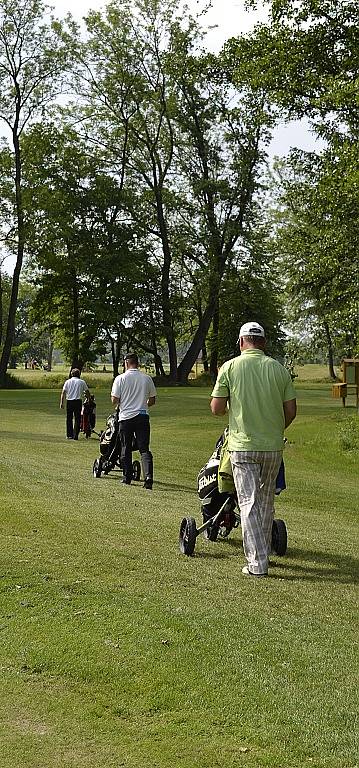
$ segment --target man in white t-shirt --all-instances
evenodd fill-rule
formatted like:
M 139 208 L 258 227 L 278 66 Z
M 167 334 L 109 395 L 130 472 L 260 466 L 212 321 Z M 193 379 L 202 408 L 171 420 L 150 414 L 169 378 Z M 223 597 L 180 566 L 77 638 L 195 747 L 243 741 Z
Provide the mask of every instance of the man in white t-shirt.
M 128 353 L 124 359 L 125 371 L 114 379 L 111 394 L 112 403 L 119 406 L 119 412 L 121 447 L 121 461 L 123 469 L 123 478 L 122 482 L 129 485 L 132 479 L 132 451 L 133 437 L 135 436 L 141 457 L 144 479 L 144 488 L 151 491 L 153 483 L 153 457 L 149 449 L 150 437 L 150 425 L 148 408 L 155 404 L 156 396 L 156 390 L 152 378 L 138 369 L 138 356 L 134 353 Z
M 80 370 L 76 368 L 71 370 L 70 378 L 65 381 L 61 394 L 60 401 L 60 408 L 63 408 L 65 395 L 66 397 L 66 425 L 67 439 L 71 439 L 78 440 L 78 436 L 80 431 L 81 414 L 82 406 L 82 399 L 84 395 L 89 399 L 90 393 L 86 382 L 80 378 Z

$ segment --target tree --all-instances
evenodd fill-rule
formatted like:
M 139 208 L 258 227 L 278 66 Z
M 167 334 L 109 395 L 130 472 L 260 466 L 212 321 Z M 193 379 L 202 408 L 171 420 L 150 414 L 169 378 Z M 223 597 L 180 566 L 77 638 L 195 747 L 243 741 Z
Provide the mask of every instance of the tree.
M 27 126 L 53 102 L 61 86 L 61 76 L 68 58 L 68 48 L 63 44 L 54 30 L 53 25 L 43 22 L 46 6 L 39 0 L 0 0 L 0 74 L 1 78 L 0 107 L 0 119 L 5 125 L 9 133 L 12 150 L 14 200 L 13 214 L 16 261 L 13 276 L 8 316 L 0 364 L 0 386 L 4 384 L 14 336 L 16 311 L 20 277 L 27 240 L 27 228 L 23 197 L 23 185 L 21 139 Z
M 307 116 L 314 121 L 318 129 L 330 138 L 334 130 L 340 125 L 357 130 L 358 124 L 357 95 L 359 67 L 358 29 L 359 21 L 359 7 L 356 0 L 296 0 L 270 0 L 271 22 L 267 25 L 258 25 L 252 33 L 246 37 L 230 40 L 225 47 L 228 69 L 234 80 L 242 76 L 244 65 L 246 75 L 253 84 L 261 87 L 269 100 L 281 109 L 283 115 L 290 118 Z M 249 5 L 256 6 L 256 0 L 249 0 Z
M 255 86 L 261 85 L 267 101 L 287 119 L 306 116 L 310 119 L 315 132 L 325 139 L 326 145 L 320 158 L 312 154 L 293 153 L 289 161 L 288 173 L 283 182 L 283 195 L 279 203 L 280 230 L 277 243 L 285 255 L 283 267 L 287 270 L 292 319 L 305 318 L 307 323 L 316 324 L 315 335 L 326 339 L 330 374 L 334 378 L 333 355 L 336 343 L 344 334 L 347 353 L 358 348 L 358 210 L 359 206 L 358 183 L 359 154 L 357 101 L 359 69 L 358 25 L 359 21 L 359 6 L 354 0 L 339 3 L 335 0 L 271 0 L 271 24 L 260 26 L 245 39 L 229 41 L 224 50 L 230 79 L 236 82 L 243 77 L 243 60 L 246 75 Z
M 102 158 L 88 148 L 74 131 L 65 125 L 60 128 L 50 124 L 33 126 L 24 143 L 26 160 L 24 164 L 25 186 L 25 197 L 29 202 L 28 224 L 31 229 L 32 251 L 31 261 L 33 278 L 38 288 L 34 306 L 35 317 L 39 320 L 45 311 L 56 342 L 73 366 L 80 367 L 105 349 L 112 325 L 122 324 L 127 327 L 137 299 L 137 288 L 145 279 L 143 260 L 146 256 L 136 247 L 124 196 L 117 180 L 102 168 Z
M 85 49 L 79 51 L 79 83 L 86 106 L 82 114 L 82 124 L 89 140 L 101 145 L 108 164 L 119 179 L 121 187 L 134 190 L 132 216 L 147 252 L 152 245 L 151 262 L 160 267 L 161 276 L 157 292 L 162 315 L 159 333 L 167 342 L 171 379 L 184 381 L 204 344 L 215 310 L 225 267 L 239 238 L 243 235 L 256 185 L 256 172 L 262 158 L 260 146 L 268 119 L 260 98 L 244 89 L 235 95 L 229 92 L 220 61 L 201 52 L 199 25 L 188 14 L 181 17 L 178 1 L 160 4 L 154 0 L 139 1 L 133 4 L 112 2 L 107 6 L 105 15 L 93 12 L 87 18 L 89 41 Z M 201 271 L 203 311 L 184 358 L 178 366 L 176 336 L 193 283 L 192 274 Z
M 279 224 L 276 239 L 276 250 L 282 255 L 287 277 L 286 286 L 290 309 L 289 320 L 306 327 L 306 331 L 322 338 L 327 348 L 329 375 L 335 379 L 334 360 L 335 347 L 339 344 L 349 356 L 358 348 L 359 338 L 358 320 L 359 316 L 359 268 L 357 254 L 359 237 L 358 222 L 359 206 L 357 167 L 353 165 L 351 153 L 347 147 L 348 153 L 341 151 L 335 159 L 329 150 L 320 158 L 301 153 L 292 153 L 290 164 L 285 174 L 281 174 L 282 195 L 277 215 Z M 356 175 L 357 182 L 353 184 Z

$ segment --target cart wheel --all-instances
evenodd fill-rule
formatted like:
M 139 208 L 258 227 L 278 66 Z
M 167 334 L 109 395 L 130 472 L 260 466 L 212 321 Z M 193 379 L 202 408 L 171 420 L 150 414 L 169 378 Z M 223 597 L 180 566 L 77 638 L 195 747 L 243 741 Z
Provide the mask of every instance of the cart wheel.
M 139 461 L 135 460 L 132 464 L 132 476 L 133 480 L 138 481 L 140 480 L 141 476 L 141 465 Z
M 184 554 L 188 556 L 192 555 L 194 551 L 195 547 L 197 531 L 196 527 L 196 523 L 194 518 L 183 518 L 180 526 L 179 539 L 179 543 L 180 551 Z
M 102 469 L 102 465 L 101 458 L 100 460 L 99 458 L 95 460 L 93 466 L 93 474 L 94 478 L 99 478 L 101 477 Z
M 275 553 L 279 556 L 285 555 L 287 548 L 287 531 L 286 526 L 284 521 L 280 519 L 274 519 L 272 526 L 272 548 Z

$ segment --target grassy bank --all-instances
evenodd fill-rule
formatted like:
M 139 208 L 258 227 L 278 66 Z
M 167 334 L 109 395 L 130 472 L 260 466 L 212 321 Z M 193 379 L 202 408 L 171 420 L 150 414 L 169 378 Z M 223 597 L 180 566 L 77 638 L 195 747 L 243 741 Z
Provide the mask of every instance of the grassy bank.
M 9 370 L 9 375 L 10 379 L 17 388 L 52 389 L 58 389 L 62 387 L 64 380 L 69 376 L 69 370 L 68 366 L 58 365 L 50 372 L 39 370 L 32 370 L 20 368 Z M 298 366 L 295 371 L 297 377 L 295 382 L 308 384 L 311 383 L 321 383 L 325 384 L 329 387 L 331 382 L 328 376 L 328 367 L 323 365 L 313 364 L 308 364 L 303 366 Z M 112 372 L 107 365 L 107 372 L 103 372 L 101 369 L 91 372 L 84 372 L 83 376 L 91 389 L 110 389 L 112 381 Z M 197 366 L 198 379 L 197 383 L 201 383 L 202 365 Z M 190 378 L 191 383 L 195 384 L 196 380 L 193 373 Z M 338 367 L 337 373 L 340 377 L 341 372 Z M 151 375 L 155 375 L 153 371 Z
M 288 489 L 277 500 L 277 514 L 286 520 L 290 538 L 287 557 L 274 559 L 269 578 L 258 583 L 242 576 L 243 554 L 238 530 L 226 542 L 210 543 L 199 537 L 193 559 L 180 556 L 177 544 L 179 523 L 184 514 L 200 519 L 195 476 L 212 451 L 225 421 L 211 417 L 208 408 L 209 391 L 202 389 L 161 390 L 152 414 L 152 445 L 155 458 L 155 486 L 151 495 L 141 485 L 121 486 L 115 473 L 94 481 L 90 469 L 99 449 L 95 438 L 74 443 L 64 441 L 64 414 L 58 410 L 58 392 L 49 390 L 0 391 L 2 564 L 1 568 L 0 657 L 2 680 L 0 707 L 0 763 L 2 768 L 222 768 L 353 768 L 357 763 L 355 716 L 357 710 L 356 653 L 357 626 L 358 450 L 341 450 L 340 431 L 355 409 L 343 409 L 331 396 L 327 386 L 298 387 L 299 417 L 289 430 L 285 456 Z M 108 388 L 96 392 L 99 427 L 110 411 Z

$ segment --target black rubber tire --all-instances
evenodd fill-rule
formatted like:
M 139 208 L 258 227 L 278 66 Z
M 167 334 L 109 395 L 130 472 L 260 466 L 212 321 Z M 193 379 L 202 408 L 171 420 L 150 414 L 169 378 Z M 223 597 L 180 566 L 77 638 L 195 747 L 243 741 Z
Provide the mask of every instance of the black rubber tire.
M 286 526 L 284 521 L 280 519 L 274 519 L 272 526 L 272 548 L 275 553 L 279 556 L 285 556 L 287 549 L 287 531 Z
M 141 465 L 139 461 L 138 460 L 134 460 L 132 464 L 132 479 L 138 482 L 141 478 Z
M 94 461 L 93 468 L 93 474 L 94 478 L 100 478 L 102 473 L 102 462 L 100 458 L 98 458 Z
M 193 554 L 195 547 L 197 532 L 195 519 L 190 517 L 188 518 L 183 518 L 180 526 L 179 539 L 179 547 L 181 552 L 189 557 Z

